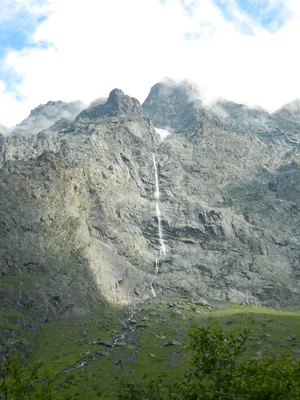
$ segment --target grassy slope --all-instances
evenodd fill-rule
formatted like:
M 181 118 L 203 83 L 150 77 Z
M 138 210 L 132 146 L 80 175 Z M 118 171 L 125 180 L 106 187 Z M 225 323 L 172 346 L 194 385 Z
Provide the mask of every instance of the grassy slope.
M 105 347 L 96 343 L 97 339 L 112 340 L 120 327 L 120 320 L 125 319 L 124 310 L 109 308 L 94 313 L 91 317 L 81 318 L 66 318 L 58 322 L 45 325 L 39 337 L 30 363 L 42 359 L 49 370 L 56 373 L 60 373 L 56 383 L 58 392 L 72 399 L 75 392 L 84 393 L 84 399 L 110 398 L 119 378 L 128 377 L 133 380 L 150 379 L 160 373 L 166 373 L 173 378 L 177 374 L 181 375 L 184 371 L 185 344 L 187 340 L 187 331 L 193 324 L 202 325 L 218 322 L 232 329 L 240 330 L 247 327 L 253 330 L 248 344 L 247 357 L 258 357 L 263 354 L 279 356 L 286 355 L 300 355 L 300 315 L 287 311 L 276 311 L 260 307 L 251 307 L 215 301 L 211 310 L 182 301 L 174 303 L 149 303 L 135 315 L 136 323 L 136 330 L 123 340 L 122 346 L 110 351 Z M 84 367 L 68 372 L 61 372 L 86 358 L 88 362 Z M 163 345 L 171 339 L 179 343 L 171 346 Z
M 0 342 L 4 343 L 3 347 L 7 349 L 10 348 L 22 352 L 24 347 L 29 349 L 30 352 L 31 347 L 30 343 L 34 341 L 34 335 L 35 331 L 34 322 L 31 317 L 13 308 L 6 305 L 5 306 L 1 305 L 6 302 L 11 303 L 15 303 L 16 293 L 18 292 L 22 293 L 31 292 L 35 289 L 35 285 L 40 282 L 40 277 L 35 275 L 23 274 L 19 274 L 16 276 L 12 275 L 8 275 L 1 277 L 0 288 Z

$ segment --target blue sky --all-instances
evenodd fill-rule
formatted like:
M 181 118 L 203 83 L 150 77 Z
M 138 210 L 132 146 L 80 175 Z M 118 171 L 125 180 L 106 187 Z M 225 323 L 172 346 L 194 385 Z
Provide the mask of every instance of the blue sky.
M 27 27 L 26 29 L 21 28 L 15 24 L 15 21 L 5 21 L 1 23 L 0 34 L 0 60 L 4 58 L 6 54 L 12 50 L 20 50 L 25 47 L 30 46 L 29 37 L 31 29 Z M 0 80 L 4 80 L 7 90 L 13 90 L 14 86 L 20 81 L 20 77 L 19 77 L 10 70 L 6 70 L 5 68 L 0 68 Z M 32 25 L 32 32 L 34 28 Z
M 257 22 L 263 27 L 269 31 L 273 32 L 275 30 L 280 28 L 284 23 L 284 8 L 282 3 L 278 3 L 271 7 L 269 0 L 237 0 L 236 3 L 238 9 L 248 15 L 252 20 Z M 216 5 L 221 9 L 226 19 L 233 21 L 235 17 L 232 11 L 232 8 L 229 1 L 219 0 L 215 0 Z
M 29 12 L 21 8 L 19 11 L 14 10 L 10 2 L 6 6 L 0 5 L 0 61 L 11 49 L 20 50 L 26 47 L 37 46 L 31 42 L 31 36 L 42 22 L 46 20 L 47 15 L 33 15 Z M 260 24 L 263 27 L 271 32 L 281 27 L 284 23 L 283 10 L 282 4 L 274 8 L 269 9 L 269 0 L 236 0 L 235 3 L 238 9 Z M 226 20 L 231 21 L 236 21 L 236 17 L 231 6 L 231 0 L 213 0 L 215 4 L 222 12 Z M 180 0 L 186 11 L 191 17 L 200 0 Z M 242 31 L 247 34 L 251 34 L 251 28 L 245 23 L 241 23 Z M 1 14 L 8 15 L 8 19 L 1 20 Z M 46 1 L 44 0 L 38 0 L 39 5 Z M 166 0 L 160 0 L 162 4 L 166 4 Z M 186 36 L 187 40 L 192 35 L 187 34 Z M 3 70 L 0 74 L 0 80 L 3 75 Z M 13 4 L 15 0 L 11 0 Z
M 3 57 L 6 51 L 10 48 L 19 50 L 30 44 L 29 41 L 30 36 L 35 30 L 39 23 L 40 23 L 47 17 L 39 14 L 37 6 L 42 13 L 42 7 L 46 0 L 2 0 L 0 4 L 0 57 Z
M 46 15 L 42 15 L 31 12 L 21 5 L 18 5 L 14 0 L 10 0 L 6 4 L 5 1 L 0 6 L 0 78 L 5 84 L 7 90 L 13 91 L 15 86 L 20 83 L 21 77 L 14 73 L 15 72 L 10 69 L 4 67 L 3 62 L 7 54 L 14 50 L 19 51 L 26 48 L 36 47 L 36 44 L 32 40 L 32 36 L 38 27 L 47 17 Z M 42 5 L 42 1 L 38 3 Z
M 31 13 L 20 8 L 19 12 L 13 10 L 11 3 L 7 2 L 6 6 L 0 5 L 0 59 L 4 57 L 7 52 L 11 49 L 20 50 L 25 47 L 32 46 L 31 36 L 39 25 L 48 17 L 45 15 L 32 15 Z M 284 24 L 283 7 L 282 3 L 273 8 L 269 8 L 269 0 L 236 0 L 235 3 L 238 9 L 243 12 L 267 30 L 272 31 L 278 29 Z M 236 20 L 231 4 L 232 0 L 213 0 L 215 4 L 222 12 L 227 21 L 232 21 Z M 192 15 L 200 0 L 180 0 L 188 14 Z M 8 20 L 2 19 L 1 14 L 10 16 Z M 160 0 L 163 5 L 168 0 Z M 37 2 L 41 4 L 46 0 L 41 0 Z M 15 0 L 10 0 L 13 4 Z
M 16 14 L 12 20 L 4 21 L 0 21 L 0 58 L 2 58 L 9 49 L 14 49 L 19 50 L 27 46 L 31 45 L 30 41 L 30 37 L 34 32 L 39 24 L 46 19 L 46 16 L 40 16 L 37 18 L 30 18 L 30 15 L 24 12 Z
M 272 111 L 282 104 L 300 96 L 300 81 L 298 77 L 300 66 L 300 56 L 297 51 L 300 34 L 300 0 L 96 0 L 1 0 L 0 5 L 0 124 L 11 125 L 26 117 L 32 108 L 49 100 L 81 100 L 88 102 L 107 95 L 112 88 L 118 87 L 143 101 L 152 85 L 165 77 L 179 80 L 188 79 L 197 83 L 203 88 L 203 95 L 210 99 L 219 96 L 241 103 L 258 104 Z

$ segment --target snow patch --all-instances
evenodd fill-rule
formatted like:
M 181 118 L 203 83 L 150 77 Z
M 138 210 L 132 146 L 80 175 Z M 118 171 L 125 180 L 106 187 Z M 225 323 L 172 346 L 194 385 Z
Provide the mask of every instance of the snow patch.
M 159 134 L 162 141 L 169 135 L 171 134 L 171 132 L 165 129 L 155 128 L 154 128 L 157 133 Z

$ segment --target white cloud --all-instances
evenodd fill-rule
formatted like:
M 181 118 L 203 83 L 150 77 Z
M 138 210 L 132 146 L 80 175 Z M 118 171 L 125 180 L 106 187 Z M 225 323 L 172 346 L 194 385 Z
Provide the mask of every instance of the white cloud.
M 113 88 L 118 87 L 142 101 L 153 84 L 167 76 L 177 79 L 187 78 L 199 83 L 203 88 L 207 98 L 222 96 L 238 102 L 261 105 L 272 110 L 300 95 L 300 81 L 298 77 L 300 62 L 296 41 L 300 35 L 300 5 L 298 0 L 284 0 L 285 24 L 273 33 L 268 32 L 246 14 L 240 11 L 233 0 L 228 0 L 235 18 L 232 22 L 226 21 L 222 13 L 212 0 L 184 0 L 193 12 L 185 12 L 181 0 L 166 0 L 164 5 L 158 0 L 49 0 L 42 2 L 31 0 L 31 8 L 33 13 L 49 13 L 48 19 L 40 24 L 32 37 L 32 41 L 37 47 L 10 52 L 4 62 L 5 67 L 22 78 L 14 94 L 24 99 L 19 101 L 2 87 L 0 94 L 0 122 L 7 125 L 18 122 L 28 114 L 29 109 L 47 101 L 60 99 L 68 101 L 78 99 L 88 102 L 97 97 L 106 96 Z M 252 36 L 242 33 L 241 24 L 247 24 L 253 32 Z M 280 0 L 268 0 L 269 7 L 277 7 Z M 38 45 L 42 42 L 51 44 L 48 48 Z M 28 0 L 15 0 L 24 5 Z M 194 38 L 186 41 L 186 37 Z
M 4 0 L 0 5 L 0 21 L 6 21 L 13 20 L 17 14 L 24 13 L 29 13 L 32 17 L 37 16 L 44 15 L 49 12 L 51 8 L 51 4 L 46 0 Z
M 16 100 L 15 96 L 11 93 L 6 91 L 4 84 L 0 80 L 0 102 L 1 118 L 0 123 L 9 127 L 13 125 L 16 121 L 15 116 L 17 117 L 22 116 L 27 114 L 29 108 L 27 102 L 20 102 Z

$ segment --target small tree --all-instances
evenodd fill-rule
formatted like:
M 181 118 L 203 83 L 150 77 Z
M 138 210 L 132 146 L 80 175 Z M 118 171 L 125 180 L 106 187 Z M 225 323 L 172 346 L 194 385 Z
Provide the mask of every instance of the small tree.
M 22 366 L 22 362 L 18 356 L 14 356 L 14 357 L 6 359 L 4 363 L 0 367 L 0 400 L 23 400 L 27 399 L 46 400 L 58 400 L 62 398 L 55 394 L 54 393 L 52 387 L 53 381 L 55 377 L 51 377 L 48 373 L 41 374 L 41 369 L 43 365 L 41 362 L 37 363 L 31 367 L 26 367 Z
M 220 397 L 214 397 L 228 399 L 232 398 L 232 391 L 235 386 L 234 382 L 238 378 L 236 372 L 236 368 L 241 356 L 245 351 L 245 347 L 250 331 L 246 328 L 242 333 L 236 334 L 229 332 L 225 332 L 222 328 L 210 326 L 199 328 L 195 327 L 189 332 L 190 342 L 188 347 L 188 351 L 190 355 L 189 362 L 190 367 L 184 379 L 179 385 L 181 394 L 182 392 L 186 399 L 210 398 L 211 395 Z

